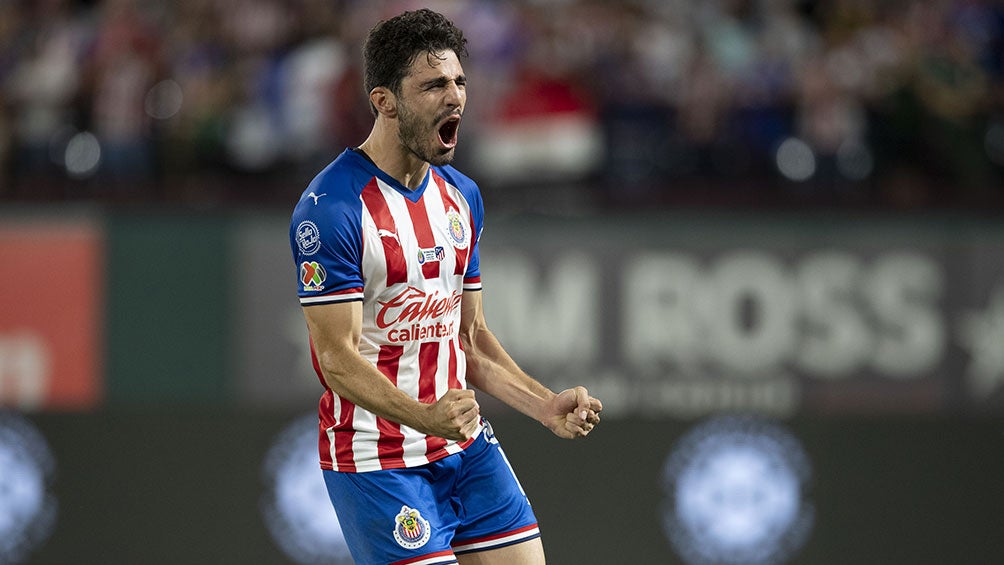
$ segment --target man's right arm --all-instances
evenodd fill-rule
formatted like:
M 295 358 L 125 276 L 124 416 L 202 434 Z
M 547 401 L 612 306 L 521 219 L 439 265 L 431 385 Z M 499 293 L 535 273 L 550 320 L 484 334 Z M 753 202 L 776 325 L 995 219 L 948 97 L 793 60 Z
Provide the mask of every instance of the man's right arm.
M 333 392 L 362 408 L 388 420 L 402 424 L 429 435 L 460 441 L 470 439 L 477 428 L 479 421 L 479 407 L 471 390 L 451 390 L 434 404 L 429 405 L 418 402 L 399 389 L 371 363 L 359 354 L 358 349 L 362 325 L 362 303 L 357 301 L 302 307 L 324 381 Z

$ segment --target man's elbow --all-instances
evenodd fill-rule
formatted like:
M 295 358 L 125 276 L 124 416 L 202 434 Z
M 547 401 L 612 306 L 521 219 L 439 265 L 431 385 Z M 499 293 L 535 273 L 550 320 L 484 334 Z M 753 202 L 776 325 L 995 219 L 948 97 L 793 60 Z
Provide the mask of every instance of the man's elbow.
M 332 347 L 316 352 L 318 364 L 322 374 L 325 380 L 330 386 L 339 382 L 352 372 L 352 355 L 357 353 L 347 351 L 343 348 Z

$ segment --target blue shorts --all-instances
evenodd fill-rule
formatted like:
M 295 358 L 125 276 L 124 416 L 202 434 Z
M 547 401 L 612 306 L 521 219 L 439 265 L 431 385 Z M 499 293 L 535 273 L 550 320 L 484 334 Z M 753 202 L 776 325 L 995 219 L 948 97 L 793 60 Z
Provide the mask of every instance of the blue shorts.
M 484 421 L 484 430 L 466 450 L 423 466 L 361 473 L 345 473 L 323 470 L 325 483 L 353 558 L 357 564 L 434 565 L 456 563 L 455 555 L 498 548 L 540 537 L 536 518 L 525 495 L 488 423 Z

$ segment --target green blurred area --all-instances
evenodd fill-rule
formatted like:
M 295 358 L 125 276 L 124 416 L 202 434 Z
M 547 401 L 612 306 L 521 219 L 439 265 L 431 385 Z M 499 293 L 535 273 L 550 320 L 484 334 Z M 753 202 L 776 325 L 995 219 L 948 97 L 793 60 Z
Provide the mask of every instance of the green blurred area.
M 117 404 L 226 403 L 227 399 L 229 337 L 232 288 L 227 249 L 228 221 L 219 217 L 179 216 L 146 213 L 111 215 L 107 221 L 108 301 L 107 324 L 107 381 L 108 403 Z

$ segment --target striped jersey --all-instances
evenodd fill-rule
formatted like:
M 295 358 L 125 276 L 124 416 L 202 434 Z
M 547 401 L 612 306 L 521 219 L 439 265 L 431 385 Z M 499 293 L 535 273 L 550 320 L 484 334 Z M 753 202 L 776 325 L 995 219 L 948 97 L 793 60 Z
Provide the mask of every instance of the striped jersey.
M 350 148 L 319 173 L 309 185 L 294 208 L 290 228 L 291 249 L 295 260 L 300 304 L 307 306 L 362 300 L 363 318 L 359 353 L 401 390 L 422 403 L 433 403 L 450 389 L 466 389 L 466 361 L 459 339 L 462 292 L 481 289 L 477 243 L 483 220 L 483 205 L 477 184 L 450 166 L 431 167 L 420 187 L 411 191 L 374 165 L 365 155 Z M 326 385 L 312 345 L 313 366 L 325 390 L 319 404 L 319 447 L 321 467 L 348 473 L 419 466 L 465 449 L 471 440 L 461 443 L 428 435 L 380 417 L 338 396 Z

